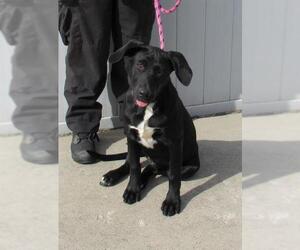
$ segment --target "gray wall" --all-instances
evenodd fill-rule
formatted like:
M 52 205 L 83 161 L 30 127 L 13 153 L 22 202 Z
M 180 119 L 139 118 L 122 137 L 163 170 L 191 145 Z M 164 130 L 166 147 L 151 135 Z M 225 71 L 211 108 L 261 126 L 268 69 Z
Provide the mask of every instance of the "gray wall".
M 163 17 L 165 28 L 167 50 L 177 50 L 182 52 L 187 58 L 194 72 L 194 76 L 192 84 L 188 87 L 183 86 L 173 77 L 176 86 L 183 101 L 192 115 L 204 115 L 232 111 L 238 109 L 240 105 L 241 83 L 241 0 L 184 0 L 182 4 L 176 13 Z M 118 109 L 108 83 L 108 85 L 99 101 L 104 104 L 103 113 L 102 128 L 107 128 L 119 125 L 118 118 Z M 63 94 L 63 90 L 65 75 L 65 65 L 64 60 L 66 49 L 60 42 L 59 53 L 59 103 L 60 107 L 59 112 L 60 132 L 67 132 L 67 130 L 64 117 L 67 109 L 67 105 Z M 156 25 L 154 26 L 152 44 L 158 45 Z M 4 118 L 1 118 L 1 122 L 9 121 L 12 109 L 9 109 Z M 164 0 L 163 4 L 168 7 L 174 4 L 173 1 Z M 0 39 L 1 45 L 1 50 L 6 50 L 7 46 Z M 5 100 L 12 107 L 10 99 L 6 95 Z M 5 60 L 9 62 L 9 54 Z M 6 90 L 7 92 L 8 81 L 6 81 Z
M 298 26 L 300 22 L 300 0 L 244 0 L 242 5 L 241 0 L 184 0 L 182 5 L 175 14 L 165 16 L 164 21 L 166 33 L 167 50 L 178 50 L 185 54 L 194 71 L 194 78 L 192 84 L 188 87 L 184 87 L 175 80 L 180 95 L 188 109 L 194 115 L 202 115 L 219 112 L 230 111 L 240 108 L 241 80 L 241 69 L 243 65 L 243 107 L 245 114 L 291 110 L 300 109 L 300 47 L 300 34 Z M 0 35 L 0 45 L 1 63 L 0 67 L 1 81 L 0 96 L 1 100 L 0 111 L 0 133 L 14 131 L 10 121 L 10 117 L 14 106 L 8 95 L 9 82 L 11 77 L 9 63 L 13 48 L 8 46 Z M 108 87 L 104 92 L 100 99 L 104 106 L 102 127 L 111 127 L 118 124 L 118 111 L 108 83 Z M 63 96 L 65 47 L 60 44 L 59 63 L 60 112 L 59 116 L 61 132 L 67 131 L 64 120 L 67 105 Z M 158 44 L 157 33 L 155 25 L 152 44 Z M 241 35 L 241 20 L 243 13 L 243 43 Z M 243 63 L 241 63 L 241 54 L 243 44 Z M 173 1 L 164 0 L 170 5 Z
M 8 94 L 9 93 L 9 89 L 11 78 L 11 68 L 10 59 L 13 53 L 13 46 L 8 46 L 4 38 L 0 32 L 0 134 L 13 133 L 17 131 L 14 128 L 11 123 L 11 116 L 15 106 Z
M 243 103 L 243 113 L 248 114 L 252 114 L 283 111 L 300 109 L 300 31 L 299 27 L 300 19 L 300 0 L 243 0 Z
M 184 103 L 192 115 L 203 115 L 236 110 L 240 107 L 241 81 L 241 0 L 184 0 L 182 4 L 176 13 L 163 17 L 165 27 L 166 39 L 166 50 L 177 50 L 183 53 L 186 57 L 194 72 L 194 77 L 190 87 L 184 87 L 173 77 L 175 84 Z M 101 124 L 103 128 L 111 127 L 114 125 L 119 125 L 117 117 L 118 115 L 118 110 L 114 103 L 115 102 L 108 85 L 108 89 L 105 90 L 100 100 L 104 105 L 103 114 L 104 118 Z M 60 48 L 60 92 L 62 95 L 64 80 L 64 63 L 65 49 L 62 45 Z M 67 108 L 64 98 L 60 94 L 60 128 L 62 133 L 66 131 L 64 120 L 64 115 Z M 158 46 L 157 30 L 155 25 L 153 32 L 152 44 Z M 172 1 L 163 1 L 169 6 L 174 3 Z
M 193 114 L 202 115 L 207 113 L 225 111 L 218 108 L 218 105 L 214 105 L 215 109 L 204 108 L 219 103 L 223 103 L 223 110 L 227 104 L 233 104 L 233 101 L 240 99 L 241 89 L 241 70 L 239 70 L 241 63 L 241 4 L 239 0 L 209 0 L 205 1 L 185 0 L 177 13 L 175 29 L 177 39 L 177 50 L 182 52 L 186 56 L 194 71 L 195 75 L 191 86 L 187 88 L 180 85 L 178 87 L 179 92 L 185 104 Z
M 240 40 L 241 32 L 241 5 L 239 0 L 184 0 L 182 5 L 175 14 L 164 16 L 163 20 L 165 25 L 167 50 L 178 50 L 185 54 L 194 72 L 194 78 L 192 84 L 188 87 L 183 87 L 173 76 L 174 81 L 183 100 L 189 111 L 194 115 L 202 115 L 235 110 L 239 102 L 241 90 L 240 59 L 241 61 L 241 44 Z M 7 46 L 4 41 L 0 39 L 0 45 L 1 62 L 5 64 L 5 67 L 1 67 L 5 77 L 0 94 L 1 96 L 2 107 L 0 121 L 0 126 L 2 133 L 6 131 L 13 132 L 15 131 L 10 122 L 10 118 L 14 106 L 8 95 L 8 90 L 10 75 L 10 67 L 9 65 L 12 48 Z M 102 128 L 108 128 L 119 125 L 118 118 L 118 108 L 108 85 L 99 101 L 104 104 L 103 115 Z M 60 132 L 68 132 L 65 123 L 65 113 L 67 109 L 67 105 L 63 95 L 63 90 L 65 74 L 64 60 L 66 49 L 60 42 L 59 53 L 59 103 L 60 107 L 59 112 Z M 158 45 L 157 32 L 155 25 L 152 44 Z M 173 1 L 164 0 L 163 3 L 166 7 L 173 5 Z

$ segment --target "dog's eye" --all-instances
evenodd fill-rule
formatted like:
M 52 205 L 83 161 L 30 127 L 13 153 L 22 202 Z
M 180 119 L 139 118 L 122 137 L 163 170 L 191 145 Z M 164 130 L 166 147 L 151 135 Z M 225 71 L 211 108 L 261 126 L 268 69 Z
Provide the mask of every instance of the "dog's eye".
M 136 67 L 139 71 L 144 71 L 145 70 L 145 66 L 141 63 L 138 63 L 137 62 Z

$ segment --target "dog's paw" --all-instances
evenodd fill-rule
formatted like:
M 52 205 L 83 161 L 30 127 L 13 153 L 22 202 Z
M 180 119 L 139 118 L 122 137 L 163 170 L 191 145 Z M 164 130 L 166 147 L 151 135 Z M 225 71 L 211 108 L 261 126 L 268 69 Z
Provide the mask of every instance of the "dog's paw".
M 132 204 L 136 202 L 140 201 L 141 197 L 141 194 L 140 189 L 136 188 L 134 189 L 127 187 L 125 191 L 124 190 L 123 198 L 124 202 L 128 204 Z
M 100 185 L 108 187 L 108 186 L 112 186 L 116 184 L 119 180 L 118 176 L 112 172 L 108 172 L 107 174 L 103 175 L 101 180 L 100 181 Z
M 176 213 L 180 213 L 181 207 L 181 202 L 180 197 L 171 199 L 166 198 L 163 202 L 161 208 L 163 215 L 168 216 L 172 216 L 176 214 Z

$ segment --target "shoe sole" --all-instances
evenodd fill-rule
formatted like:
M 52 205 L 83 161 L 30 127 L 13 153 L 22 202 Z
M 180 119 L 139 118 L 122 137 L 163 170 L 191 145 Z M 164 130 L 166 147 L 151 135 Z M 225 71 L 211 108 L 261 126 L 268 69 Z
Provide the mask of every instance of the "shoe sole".
M 83 165 L 88 165 L 96 163 L 100 161 L 101 160 L 91 159 L 80 159 L 75 156 L 72 154 L 72 159 L 76 162 Z
M 58 164 L 58 160 L 56 159 L 49 158 L 41 159 L 32 158 L 22 155 L 22 158 L 27 162 L 34 163 L 32 164 L 45 165 L 51 165 Z

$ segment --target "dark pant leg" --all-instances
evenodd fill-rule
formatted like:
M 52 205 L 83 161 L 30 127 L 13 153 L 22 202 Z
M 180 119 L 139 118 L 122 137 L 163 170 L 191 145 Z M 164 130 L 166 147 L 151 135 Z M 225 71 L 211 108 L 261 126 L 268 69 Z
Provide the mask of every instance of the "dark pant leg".
M 65 95 L 69 106 L 66 117 L 66 121 L 69 128 L 74 132 L 92 132 L 98 130 L 101 117 L 102 106 L 97 100 L 105 86 L 107 75 L 107 61 L 109 50 L 111 30 L 112 0 L 83 0 L 79 2 L 79 6 L 71 7 L 62 6 L 61 12 L 65 13 L 66 21 L 70 23 L 70 27 L 68 27 L 68 23 L 59 25 L 63 30 L 69 44 L 66 59 L 66 72 Z
M 114 4 L 113 23 L 112 31 L 114 46 L 114 51 L 126 44 L 129 40 L 134 39 L 139 40 L 145 43 L 145 44 L 149 44 L 151 38 L 151 34 L 155 16 L 155 13 L 153 4 L 153 0 L 114 0 Z M 111 79 L 112 91 L 118 99 L 128 88 L 127 75 L 124 69 L 123 61 L 112 65 Z
M 17 7 L 20 18 L 18 22 L 20 23 L 20 27 L 14 34 L 14 43 L 16 45 L 12 61 L 12 80 L 10 88 L 10 94 L 16 105 L 12 118 L 14 125 L 23 132 L 28 133 L 56 133 L 58 124 L 58 87 L 57 76 L 58 72 L 57 67 L 57 19 L 55 15 L 58 11 L 55 3 L 44 4 L 38 1 L 34 5 L 25 7 Z

